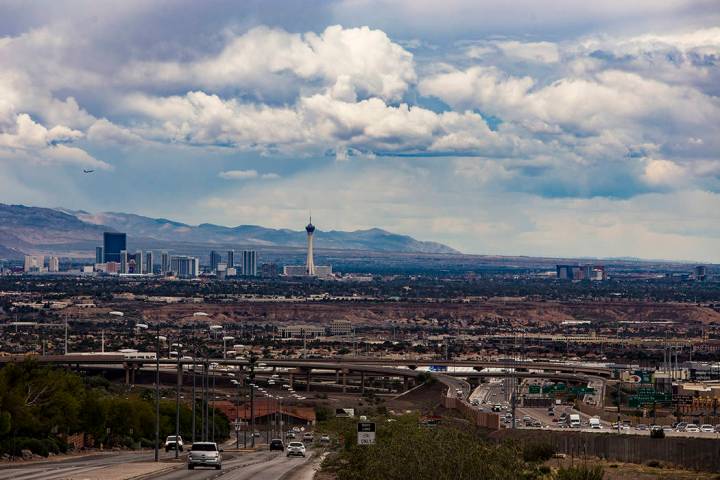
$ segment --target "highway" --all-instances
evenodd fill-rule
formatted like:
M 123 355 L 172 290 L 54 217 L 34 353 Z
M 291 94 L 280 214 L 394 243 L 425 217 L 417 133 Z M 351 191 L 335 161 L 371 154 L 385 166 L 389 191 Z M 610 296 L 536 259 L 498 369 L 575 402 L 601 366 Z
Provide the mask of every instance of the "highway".
M 86 480 L 105 479 L 110 480 L 126 478 L 138 467 L 141 473 L 143 468 L 162 468 L 160 472 L 143 475 L 143 478 L 156 480 L 179 480 L 187 478 L 203 480 L 219 478 L 226 480 L 275 480 L 287 474 L 293 473 L 292 478 L 301 478 L 302 470 L 307 469 L 310 456 L 306 459 L 295 457 L 289 458 L 282 452 L 271 452 L 264 450 L 255 452 L 228 452 L 224 454 L 222 470 L 204 469 L 186 470 L 184 453 L 179 461 L 174 461 L 172 453 L 161 452 L 161 462 L 159 466 L 153 464 L 153 451 L 133 452 L 115 452 L 101 453 L 61 460 L 6 464 L 0 466 L 0 480 Z

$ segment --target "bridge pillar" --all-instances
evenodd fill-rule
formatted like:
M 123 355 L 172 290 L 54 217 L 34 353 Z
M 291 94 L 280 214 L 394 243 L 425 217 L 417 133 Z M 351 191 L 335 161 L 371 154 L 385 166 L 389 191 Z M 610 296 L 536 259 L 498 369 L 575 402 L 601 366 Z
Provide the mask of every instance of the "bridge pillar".
M 306 392 L 310 392 L 311 386 L 310 388 L 311 370 L 309 367 L 306 371 Z
M 360 393 L 363 394 L 365 393 L 365 373 L 366 372 L 362 371 L 359 373 L 361 374 L 361 378 Z
M 347 374 L 346 370 L 343 370 L 342 375 L 342 392 L 345 393 L 346 393 L 347 385 Z
M 125 385 L 129 385 L 130 383 L 130 367 L 126 362 L 124 365 L 125 381 Z
M 409 388 L 409 379 L 408 377 L 404 377 L 403 382 L 403 391 L 407 391 Z
M 289 373 L 289 378 L 288 383 L 292 389 L 293 388 L 295 387 L 293 385 L 294 381 L 294 377 L 293 373 Z
M 336 375 L 336 384 L 339 384 L 340 382 L 340 370 L 337 370 L 335 371 Z

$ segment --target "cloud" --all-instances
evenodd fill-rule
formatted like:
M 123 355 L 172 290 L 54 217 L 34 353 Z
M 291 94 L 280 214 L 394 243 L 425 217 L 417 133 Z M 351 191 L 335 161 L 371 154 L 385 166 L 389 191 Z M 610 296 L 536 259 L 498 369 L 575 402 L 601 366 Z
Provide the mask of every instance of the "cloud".
M 228 171 L 223 171 L 218 174 L 218 178 L 219 177 L 226 180 L 246 180 L 259 178 L 265 180 L 272 180 L 280 178 L 279 174 L 273 173 L 266 173 L 260 174 L 255 170 L 230 170 Z
M 149 83 L 175 84 L 214 89 L 230 86 L 260 93 L 268 89 L 293 89 L 298 80 L 311 83 L 316 81 L 333 92 L 342 92 L 343 98 L 375 96 L 390 100 L 398 100 L 416 78 L 412 54 L 390 40 L 384 32 L 366 27 L 346 28 L 337 25 L 328 27 L 320 34 L 309 32 L 302 35 L 290 33 L 278 28 L 256 27 L 241 35 L 230 38 L 219 54 L 187 62 L 136 62 L 124 68 L 121 75 L 123 81 L 143 86 Z
M 490 129 L 481 115 L 471 112 L 451 112 L 437 113 L 427 109 L 402 103 L 397 106 L 389 105 L 377 97 L 355 102 L 341 101 L 330 95 L 317 94 L 300 98 L 295 106 L 278 108 L 240 102 L 234 99 L 225 100 L 216 95 L 209 95 L 203 92 L 191 92 L 186 95 L 161 98 L 138 96 L 129 97 L 124 103 L 124 108 L 133 113 L 146 116 L 151 122 L 138 131 L 155 139 L 199 145 L 226 145 L 244 149 L 321 152 L 331 145 L 339 152 L 351 149 L 363 152 L 386 153 L 427 153 L 473 151 L 487 155 L 499 152 L 513 152 L 522 143 L 505 138 Z
M 72 164 L 102 169 L 111 169 L 110 165 L 93 157 L 82 149 L 66 145 L 80 138 L 83 133 L 58 124 L 50 129 L 34 121 L 28 114 L 23 113 L 16 116 L 14 128 L 8 129 L 0 129 L 0 159 L 29 162 L 52 165 L 57 164 Z

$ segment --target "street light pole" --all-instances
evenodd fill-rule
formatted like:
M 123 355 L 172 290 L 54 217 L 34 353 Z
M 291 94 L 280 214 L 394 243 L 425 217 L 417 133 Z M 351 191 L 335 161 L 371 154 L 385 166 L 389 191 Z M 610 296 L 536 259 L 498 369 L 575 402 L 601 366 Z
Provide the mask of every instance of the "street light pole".
M 179 456 L 179 446 L 180 424 L 180 387 L 182 380 L 183 373 L 181 369 L 180 357 L 180 353 L 182 345 L 178 342 L 176 346 L 177 374 L 176 383 L 176 406 L 175 445 L 175 458 L 177 459 Z
M 192 375 L 192 417 L 192 443 L 195 443 L 196 435 L 196 371 L 196 348 L 195 337 L 194 324 L 193 322 L 192 337 L 193 350 Z
M 160 350 L 160 346 L 159 323 L 156 323 L 156 377 L 155 381 L 156 385 L 155 392 L 155 442 L 154 461 L 159 463 L 159 427 L 160 405 L 160 395 L 159 391 L 160 375 L 159 364 Z

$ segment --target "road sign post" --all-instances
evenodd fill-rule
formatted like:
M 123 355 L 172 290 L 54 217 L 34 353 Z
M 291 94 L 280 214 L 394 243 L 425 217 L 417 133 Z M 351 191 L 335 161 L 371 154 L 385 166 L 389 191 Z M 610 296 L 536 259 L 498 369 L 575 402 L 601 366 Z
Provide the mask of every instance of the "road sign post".
M 376 431 L 374 422 L 359 422 L 357 425 L 357 441 L 358 445 L 371 445 L 375 444 L 375 431 Z

